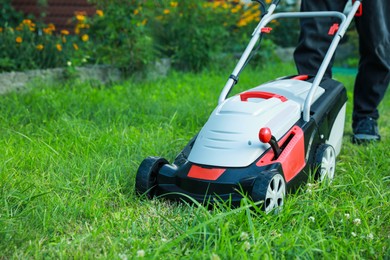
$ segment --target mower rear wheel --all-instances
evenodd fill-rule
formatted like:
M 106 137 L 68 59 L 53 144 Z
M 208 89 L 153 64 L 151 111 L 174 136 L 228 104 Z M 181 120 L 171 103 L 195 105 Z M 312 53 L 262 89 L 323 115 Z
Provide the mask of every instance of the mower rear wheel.
M 155 194 L 155 189 L 157 182 L 157 175 L 162 166 L 169 163 L 166 159 L 158 157 L 148 157 L 142 161 L 139 167 L 136 175 L 135 190 L 138 195 L 146 195 L 147 198 L 152 199 Z
M 273 211 L 276 213 L 280 211 L 284 203 L 285 198 L 286 194 L 286 184 L 284 179 L 282 175 L 277 172 L 272 171 L 268 172 L 263 172 L 255 181 L 252 192 L 252 198 L 255 202 L 260 201 L 264 201 L 262 208 L 265 212 L 267 214 Z
M 327 144 L 323 144 L 318 147 L 318 148 L 316 152 L 315 165 L 315 178 L 320 182 L 327 181 L 331 182 L 334 179 L 336 162 L 336 154 L 335 150 L 332 145 Z

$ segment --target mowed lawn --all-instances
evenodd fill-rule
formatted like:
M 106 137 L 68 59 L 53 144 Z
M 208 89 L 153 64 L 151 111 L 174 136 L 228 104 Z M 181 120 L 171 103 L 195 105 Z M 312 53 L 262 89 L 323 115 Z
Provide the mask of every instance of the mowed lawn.
M 140 162 L 149 155 L 165 157 L 170 161 L 200 129 L 217 103 L 217 98 L 231 70 L 214 70 L 198 74 L 172 73 L 166 78 L 154 80 L 133 80 L 107 85 L 80 83 L 35 83 L 28 92 L 7 94 L 0 97 L 0 259 L 17 258 L 99 258 L 122 259 L 143 258 L 174 259 L 221 259 L 346 258 L 385 259 L 390 257 L 390 96 L 388 92 L 380 107 L 381 119 L 379 123 L 383 142 L 362 147 L 350 143 L 353 75 L 335 74 L 336 78 L 347 86 L 349 99 L 343 148 L 337 162 L 336 177 L 331 185 L 321 185 L 311 182 L 296 193 L 288 196 L 283 211 L 277 215 L 264 213 L 249 208 L 249 202 L 244 201 L 242 207 L 233 209 L 220 205 L 210 210 L 200 206 L 169 202 L 161 199 L 149 200 L 135 196 L 134 188 L 135 175 Z M 295 73 L 292 64 L 275 64 L 266 68 L 248 69 L 242 74 L 236 93 L 277 77 Z

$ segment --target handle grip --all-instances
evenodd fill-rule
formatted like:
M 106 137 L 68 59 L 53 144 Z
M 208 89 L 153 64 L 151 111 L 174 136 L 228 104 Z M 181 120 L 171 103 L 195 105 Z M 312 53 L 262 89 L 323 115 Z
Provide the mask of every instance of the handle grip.
M 241 93 L 240 96 L 241 101 L 248 101 L 249 98 L 259 98 L 264 99 L 277 98 L 281 100 L 283 102 L 287 101 L 287 98 L 281 95 L 280 95 L 273 93 L 261 91 L 249 91 L 247 92 Z

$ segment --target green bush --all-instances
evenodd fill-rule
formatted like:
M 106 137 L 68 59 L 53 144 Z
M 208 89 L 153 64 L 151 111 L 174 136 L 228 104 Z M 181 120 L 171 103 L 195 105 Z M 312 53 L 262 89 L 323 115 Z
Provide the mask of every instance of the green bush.
M 175 67 L 181 69 L 198 71 L 208 65 L 213 55 L 226 51 L 231 51 L 234 46 L 232 39 L 237 37 L 243 32 L 238 30 L 238 26 L 246 26 L 252 22 L 254 17 L 244 17 L 247 20 L 242 20 L 245 12 L 245 7 L 241 2 L 234 0 L 225 0 L 212 2 L 193 0 L 189 0 L 178 2 L 174 2 L 166 0 L 161 0 L 154 6 L 155 16 L 150 24 L 153 29 L 153 35 L 156 40 L 161 56 L 170 57 Z M 241 23 L 239 21 L 244 21 L 245 24 Z
M 132 1 L 113 0 L 109 1 L 95 0 L 98 8 L 102 9 L 101 14 L 94 17 L 91 21 L 91 26 L 89 30 L 89 34 L 93 43 L 91 47 L 91 55 L 95 60 L 95 62 L 113 65 L 127 72 L 141 71 L 145 69 L 147 65 L 155 60 L 155 52 L 153 48 L 153 40 L 146 26 L 148 20 L 144 8 L 143 1 L 130 0 Z
M 6 26 L 8 26 L 12 27 L 17 25 L 23 19 L 23 15 L 22 13 L 15 10 L 12 6 L 9 0 L 0 0 L 0 7 L 1 5 L 0 14 L 0 27 L 2 28 Z
M 224 62 L 218 57 L 232 57 L 226 54 L 241 53 L 248 42 L 252 32 L 261 15 L 257 4 L 246 5 L 237 0 L 200 1 L 194 0 L 179 1 L 159 0 L 152 1 L 130 0 L 92 0 L 98 10 L 95 16 L 88 17 L 82 12 L 77 12 L 73 19 L 74 31 L 55 31 L 55 25 L 35 24 L 33 19 L 20 20 L 17 12 L 10 12 L 1 25 L 0 32 L 0 46 L 2 53 L 0 60 L 0 71 L 39 69 L 70 66 L 79 66 L 85 64 L 108 64 L 119 68 L 126 72 L 143 71 L 158 58 L 170 58 L 174 67 L 181 70 L 199 71 L 218 60 Z M 273 42 L 265 42 L 267 50 L 261 49 L 259 57 L 271 55 L 269 50 Z M 12 9 L 9 3 L 4 8 Z M 16 21 L 13 26 L 10 21 Z
M 275 20 L 271 21 L 268 26 L 272 27 L 274 29 L 270 35 L 270 39 L 275 42 L 278 46 L 285 47 L 293 47 L 297 45 L 299 33 L 300 33 L 300 28 L 299 19 L 295 18 L 282 18 L 284 19 Z M 285 1 L 281 1 L 276 10 L 276 12 L 293 12 L 298 11 L 298 7 L 295 3 L 291 4 Z
M 83 57 L 83 53 L 82 49 L 86 47 L 86 42 L 88 39 L 82 37 L 70 35 L 69 31 L 63 30 L 55 35 L 55 27 L 53 24 L 45 25 L 36 25 L 31 19 L 24 19 L 17 27 L 1 27 L 0 47 L 2 51 L 2 56 L 0 59 L 0 71 L 9 71 L 16 70 L 20 71 L 32 69 L 41 69 L 68 66 L 74 64 L 80 64 L 87 61 Z

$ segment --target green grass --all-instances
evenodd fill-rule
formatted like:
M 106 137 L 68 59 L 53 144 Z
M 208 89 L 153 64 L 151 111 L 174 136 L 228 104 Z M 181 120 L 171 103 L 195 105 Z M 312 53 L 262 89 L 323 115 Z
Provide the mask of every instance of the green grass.
M 354 76 L 336 74 L 336 78 L 345 83 L 349 90 L 348 114 L 343 149 L 338 159 L 336 177 L 331 186 L 314 184 L 304 187 L 297 193 L 289 196 L 282 213 L 278 215 L 265 215 L 258 211 L 249 209 L 250 203 L 245 200 L 242 207 L 232 210 L 220 204 L 213 210 L 160 200 L 149 201 L 134 195 L 135 173 L 142 159 L 150 155 L 161 156 L 171 161 L 191 137 L 198 132 L 215 106 L 220 91 L 230 70 L 205 72 L 197 75 L 172 73 L 168 78 L 141 82 L 129 81 L 108 86 L 98 86 L 91 84 L 64 83 L 57 86 L 36 86 L 28 92 L 9 94 L 0 98 L 0 258 L 100 258 L 129 259 L 138 257 L 167 259 L 182 258 L 206 259 L 313 258 L 390 258 L 390 248 L 390 161 L 388 148 L 390 144 L 390 96 L 386 96 L 380 108 L 381 116 L 380 126 L 383 142 L 374 145 L 356 146 L 350 143 L 351 90 Z M 247 69 L 243 74 L 237 92 L 278 76 L 294 73 L 292 64 L 276 64 L 264 70 Z

